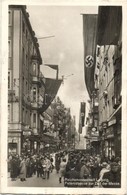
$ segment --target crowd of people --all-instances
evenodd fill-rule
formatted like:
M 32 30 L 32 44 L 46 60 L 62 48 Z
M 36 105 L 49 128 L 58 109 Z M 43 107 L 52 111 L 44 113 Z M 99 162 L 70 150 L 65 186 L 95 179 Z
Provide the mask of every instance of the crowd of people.
M 11 180 L 14 181 L 18 178 L 20 178 L 21 182 L 26 181 L 26 178 L 33 177 L 31 176 L 35 175 L 44 179 L 49 179 L 50 173 L 51 171 L 52 173 L 53 165 L 53 160 L 52 155 L 48 154 L 42 155 L 23 155 L 21 156 L 13 154 L 14 155 L 10 155 L 8 161 L 8 170 L 10 173 Z
M 84 151 L 74 151 L 69 154 L 69 156 L 68 161 L 66 165 L 65 173 L 64 178 L 74 181 L 79 179 L 79 183 L 81 181 L 85 181 L 84 185 L 81 186 L 86 187 L 98 187 L 119 188 L 121 185 L 121 162 L 120 157 L 115 157 L 113 156 L 110 158 L 111 159 L 102 157 L 99 155 L 90 156 L 89 154 L 84 153 Z M 65 186 L 67 183 L 66 181 L 66 183 Z M 77 181 L 76 184 L 77 186 Z
M 116 157 L 112 156 L 110 159 L 108 158 L 101 157 L 100 155 L 96 155 L 92 156 L 84 152 L 85 151 L 73 150 L 75 151 L 67 152 L 59 152 L 55 154 L 55 158 L 53 158 L 52 154 L 35 155 L 29 156 L 31 155 L 25 156 L 25 155 L 20 157 L 17 155 L 11 155 L 9 158 L 9 166 L 10 176 L 13 182 L 18 176 L 22 182 L 26 180 L 26 178 L 33 177 L 31 176 L 36 175 L 36 177 L 40 177 L 43 179 L 48 179 L 50 178 L 50 174 L 55 168 L 57 174 L 59 175 L 59 183 L 60 183 L 64 182 L 64 186 L 67 187 L 78 187 L 77 185 L 77 181 L 81 182 L 84 181 L 86 182 L 81 186 L 86 187 L 96 187 L 119 188 L 121 185 L 121 161 L 120 157 Z M 69 184 L 71 183 L 72 185 Z

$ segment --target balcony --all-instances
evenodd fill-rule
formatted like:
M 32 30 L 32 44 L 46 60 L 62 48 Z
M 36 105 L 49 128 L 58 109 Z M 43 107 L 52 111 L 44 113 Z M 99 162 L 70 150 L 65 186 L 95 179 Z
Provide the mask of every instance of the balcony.
M 34 101 L 36 100 L 32 101 L 31 100 L 31 105 L 32 109 L 35 109 L 40 111 L 42 108 L 43 103 L 39 101 Z
M 32 79 L 32 83 L 34 84 L 38 84 L 41 88 L 41 78 L 38 76 L 34 76 L 33 74 Z
M 32 75 L 32 80 L 33 84 L 38 84 L 40 88 L 42 85 L 45 85 L 45 79 L 42 73 L 41 74 L 41 71 L 39 75 Z
M 23 95 L 22 102 L 23 104 L 29 107 L 31 107 L 31 101 L 29 96 Z

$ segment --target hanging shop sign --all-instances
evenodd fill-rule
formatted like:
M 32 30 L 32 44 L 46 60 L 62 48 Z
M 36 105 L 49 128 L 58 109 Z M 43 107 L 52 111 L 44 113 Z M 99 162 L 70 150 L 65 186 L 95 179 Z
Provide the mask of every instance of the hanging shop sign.
M 98 132 L 97 127 L 93 127 L 91 131 L 91 136 L 94 137 L 98 137 L 99 135 L 99 130 Z
M 103 122 L 102 124 L 102 128 L 105 129 L 108 127 L 108 123 L 107 122 Z

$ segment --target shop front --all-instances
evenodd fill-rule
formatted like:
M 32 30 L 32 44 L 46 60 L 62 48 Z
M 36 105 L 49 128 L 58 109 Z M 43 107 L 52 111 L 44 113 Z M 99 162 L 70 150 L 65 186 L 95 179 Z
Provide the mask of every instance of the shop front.
M 115 156 L 115 149 L 114 134 L 114 126 L 110 126 L 112 127 L 108 127 L 105 132 L 104 148 L 105 157 L 107 157 L 111 159 L 112 156 Z
M 17 132 L 12 132 L 12 131 L 8 133 L 8 154 L 19 154 L 20 156 L 21 150 L 21 133 L 19 132 L 15 133 Z

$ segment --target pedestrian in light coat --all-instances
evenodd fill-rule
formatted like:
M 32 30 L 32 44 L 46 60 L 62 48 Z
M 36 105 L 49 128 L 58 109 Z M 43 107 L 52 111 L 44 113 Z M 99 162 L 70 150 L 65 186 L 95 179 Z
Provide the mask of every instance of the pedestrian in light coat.
M 46 164 L 45 171 L 45 178 L 49 179 L 50 174 L 51 162 L 49 158 L 47 156 L 45 159 L 45 166 Z
M 66 171 L 66 167 L 67 163 L 66 164 L 66 159 L 64 158 L 60 164 L 59 178 L 59 183 L 63 182 L 62 181 L 63 176 L 64 177 Z
M 21 182 L 26 181 L 26 158 L 25 157 L 21 160 L 20 167 L 20 176 L 19 174 L 20 180 L 23 181 Z

